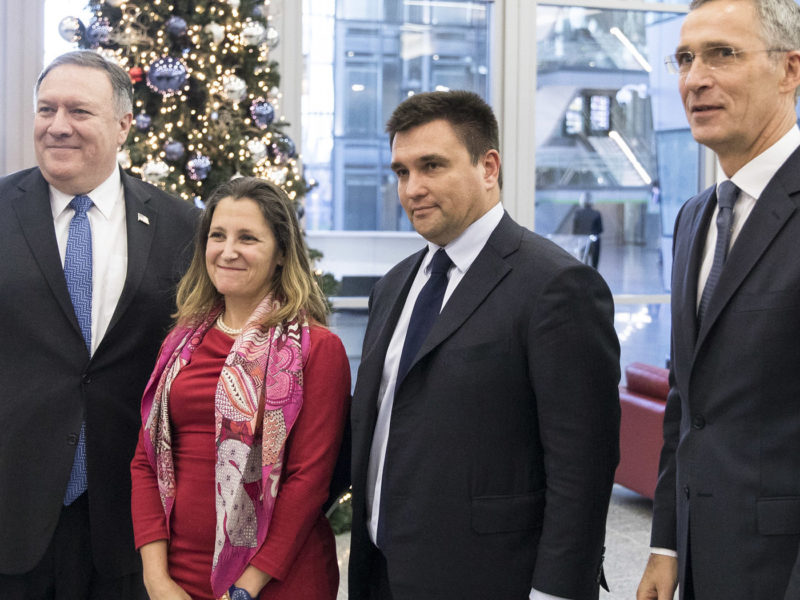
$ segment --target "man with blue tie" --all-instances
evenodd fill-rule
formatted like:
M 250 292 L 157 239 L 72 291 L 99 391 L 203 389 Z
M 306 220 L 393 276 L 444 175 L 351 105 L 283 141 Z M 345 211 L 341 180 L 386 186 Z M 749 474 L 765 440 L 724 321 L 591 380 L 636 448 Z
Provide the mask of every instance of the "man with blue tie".
M 694 139 L 713 150 L 719 162 L 718 183 L 689 200 L 681 209 L 675 223 L 672 283 L 672 342 L 670 386 L 664 421 L 664 440 L 655 495 L 650 557 L 637 593 L 637 600 L 671 600 L 679 583 L 681 599 L 794 600 L 800 598 L 800 250 L 800 135 L 795 108 L 800 76 L 800 8 L 794 0 L 694 0 L 682 27 L 679 45 L 667 62 L 675 75 Z
M 0 356 L 0 490 L 0 596 L 18 599 L 146 598 L 132 536 L 129 466 L 137 441 L 140 397 L 174 309 L 174 288 L 188 257 L 196 212 L 190 205 L 123 173 L 116 163 L 118 149 L 125 142 L 132 120 L 132 90 L 128 73 L 93 51 L 76 51 L 58 57 L 40 74 L 35 91 L 34 142 L 38 166 L 0 178 Z
M 399 199 L 416 231 L 429 243 L 388 272 L 374 287 L 352 408 L 353 454 L 353 523 L 349 573 L 350 600 L 459 600 L 597 599 L 601 580 L 605 522 L 618 452 L 619 404 L 618 400 L 619 346 L 613 326 L 613 303 L 608 288 L 595 270 L 582 264 L 550 242 L 516 224 L 502 207 L 498 124 L 490 107 L 473 92 L 454 91 L 416 94 L 399 105 L 387 124 Z

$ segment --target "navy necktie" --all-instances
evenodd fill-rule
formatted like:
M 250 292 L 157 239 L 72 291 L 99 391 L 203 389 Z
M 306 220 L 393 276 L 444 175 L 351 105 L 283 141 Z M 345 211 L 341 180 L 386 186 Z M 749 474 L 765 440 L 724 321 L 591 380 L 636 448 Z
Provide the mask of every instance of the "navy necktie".
M 396 386 L 399 386 L 409 369 L 415 357 L 440 311 L 448 280 L 447 275 L 452 262 L 444 249 L 440 248 L 435 254 L 431 262 L 431 272 L 428 280 L 420 292 L 413 309 L 400 360 L 396 382 Z
M 64 271 L 68 289 L 86 347 L 91 356 L 92 326 L 92 235 L 87 213 L 93 203 L 88 196 L 83 195 L 74 197 L 69 205 L 75 212 L 70 224 L 64 264 Z M 80 434 L 68 485 L 64 500 L 64 505 L 69 505 L 87 489 L 86 452 L 85 447 L 85 421 L 81 426 Z
M 710 299 L 719 280 L 727 255 L 730 243 L 732 227 L 733 207 L 739 193 L 739 189 L 730 179 L 719 184 L 717 192 L 718 213 L 716 221 L 717 231 L 717 238 L 712 266 L 703 291 L 698 311 L 698 322 L 701 322 L 708 306 Z

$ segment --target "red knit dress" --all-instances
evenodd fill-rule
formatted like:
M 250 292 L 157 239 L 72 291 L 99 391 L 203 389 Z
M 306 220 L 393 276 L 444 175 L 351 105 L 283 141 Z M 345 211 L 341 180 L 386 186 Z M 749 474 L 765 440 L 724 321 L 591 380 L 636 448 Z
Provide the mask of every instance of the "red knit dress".
M 338 571 L 333 534 L 320 508 L 327 496 L 331 474 L 338 454 L 350 393 L 350 370 L 344 349 L 338 337 L 322 327 L 312 327 L 310 353 L 303 372 L 304 384 L 303 406 L 286 445 L 285 466 L 267 538 L 250 563 L 273 577 L 260 594 L 261 600 L 335 600 L 338 588 Z M 234 340 L 213 327 L 208 333 L 173 383 L 169 403 L 176 485 L 176 495 L 169 526 L 168 566 L 171 577 L 194 599 L 213 599 L 210 582 L 216 524 L 214 481 L 215 454 L 214 395 L 222 367 Z M 167 524 L 158 493 L 156 477 L 143 448 L 140 431 L 140 440 L 132 465 L 132 509 L 136 547 L 167 537 Z

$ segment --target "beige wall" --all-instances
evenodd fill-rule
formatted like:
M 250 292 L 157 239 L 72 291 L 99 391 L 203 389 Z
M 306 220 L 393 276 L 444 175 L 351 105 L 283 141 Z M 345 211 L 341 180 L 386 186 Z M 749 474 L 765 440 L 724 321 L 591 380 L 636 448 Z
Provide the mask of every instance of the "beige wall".
M 33 86 L 42 66 L 43 58 L 43 0 L 0 0 L 0 176 L 35 164 L 32 136 L 33 119 L 32 96 Z

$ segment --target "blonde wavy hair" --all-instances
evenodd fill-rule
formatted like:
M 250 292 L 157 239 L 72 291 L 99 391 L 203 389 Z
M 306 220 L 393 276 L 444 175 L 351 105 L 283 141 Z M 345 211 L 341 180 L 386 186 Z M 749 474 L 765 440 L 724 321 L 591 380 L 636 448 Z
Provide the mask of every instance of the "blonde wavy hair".
M 247 199 L 255 202 L 273 234 L 284 259 L 283 265 L 276 268 L 270 290 L 281 303 L 281 308 L 270 313 L 263 324 L 268 327 L 290 320 L 301 314 L 322 325 L 327 325 L 327 305 L 323 294 L 312 271 L 307 249 L 292 202 L 281 188 L 269 181 L 252 177 L 240 177 L 220 185 L 209 198 L 196 236 L 192 261 L 177 290 L 177 311 L 174 316 L 180 325 L 195 324 L 206 318 L 215 306 L 223 300 L 223 296 L 217 291 L 207 272 L 205 257 L 207 241 L 211 223 L 215 210 L 221 200 L 229 197 L 234 200 Z

